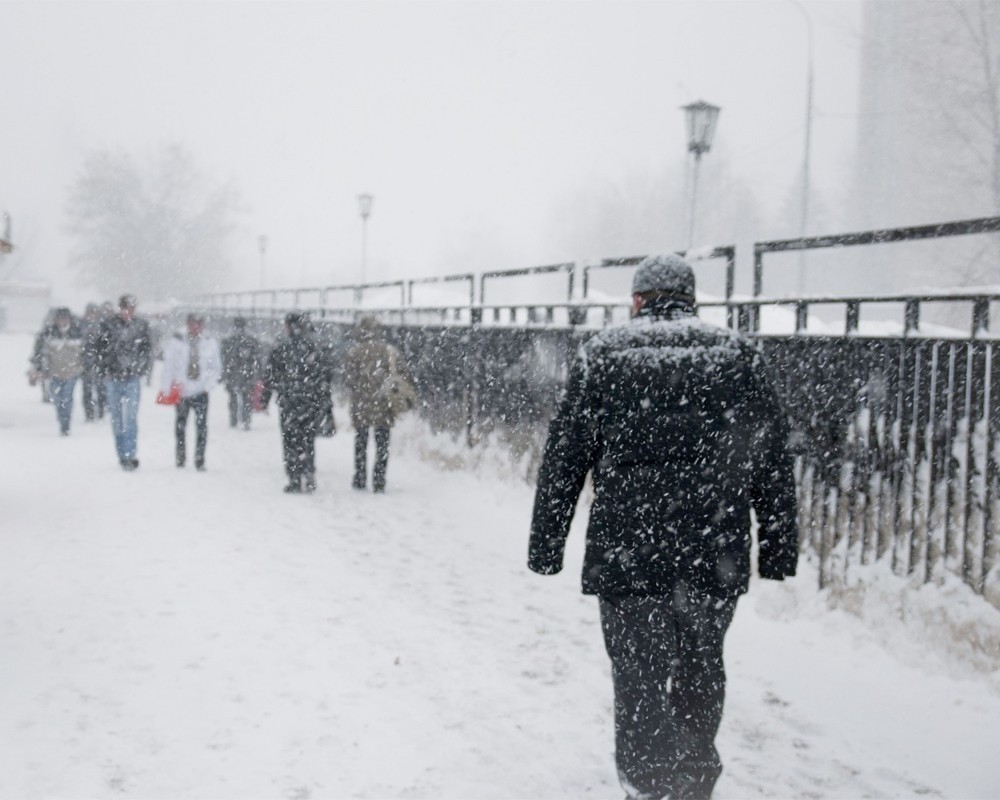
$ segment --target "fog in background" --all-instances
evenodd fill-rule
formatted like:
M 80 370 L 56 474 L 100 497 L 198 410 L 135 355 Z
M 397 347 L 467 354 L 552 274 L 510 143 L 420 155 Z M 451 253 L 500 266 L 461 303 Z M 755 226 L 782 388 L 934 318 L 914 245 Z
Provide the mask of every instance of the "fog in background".
M 16 255 L 7 257 L 2 278 L 49 281 L 57 303 L 88 300 L 93 291 L 76 285 L 69 271 L 65 204 L 88 151 L 120 148 L 140 160 L 173 143 L 186 148 L 208 176 L 237 185 L 244 210 L 231 240 L 232 273 L 222 289 L 257 288 L 260 281 L 259 235 L 268 235 L 264 282 L 267 287 L 348 283 L 360 279 L 362 228 L 356 197 L 364 191 L 375 196 L 368 228 L 368 276 L 372 280 L 520 266 L 684 247 L 688 163 L 681 105 L 701 98 L 722 107 L 715 145 L 703 160 L 698 203 L 707 216 L 695 244 L 797 234 L 797 221 L 789 216 L 801 176 L 808 55 L 807 18 L 812 21 L 815 80 L 812 182 L 818 196 L 815 213 L 835 219 L 849 176 L 857 100 L 860 4 L 849 0 L 666 2 L 25 2 L 0 1 L 0 68 L 5 118 L 0 130 L 0 208 L 11 214 Z M 734 208 L 714 223 L 710 216 L 727 201 Z M 753 231 L 724 230 L 736 220 Z

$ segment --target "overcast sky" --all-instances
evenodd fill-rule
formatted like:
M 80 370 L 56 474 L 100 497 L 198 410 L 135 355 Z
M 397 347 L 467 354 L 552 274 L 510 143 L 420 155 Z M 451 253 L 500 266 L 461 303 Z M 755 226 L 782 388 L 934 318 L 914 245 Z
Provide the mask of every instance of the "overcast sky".
M 573 195 L 599 191 L 637 171 L 659 172 L 685 156 L 682 105 L 700 98 L 723 107 L 712 155 L 723 154 L 733 172 L 752 183 L 770 209 L 781 207 L 801 168 L 805 112 L 808 14 L 814 31 L 815 99 L 813 183 L 822 191 L 837 192 L 853 147 L 861 4 L 853 0 L 675 0 L 659 2 L 516 2 L 512 0 L 320 2 L 154 2 L 150 0 L 57 2 L 0 0 L 0 77 L 4 120 L 0 128 L 0 207 L 12 216 L 18 278 L 51 280 L 57 301 L 76 303 L 88 294 L 74 289 L 64 269 L 69 243 L 63 234 L 66 193 L 89 149 L 111 145 L 141 156 L 170 141 L 184 144 L 212 177 L 236 180 L 248 209 L 235 246 L 235 288 L 256 288 L 259 278 L 258 235 L 268 235 L 265 280 L 268 287 L 348 283 L 360 277 L 362 229 L 356 195 L 375 195 L 368 231 L 368 278 L 384 279 L 623 254 L 573 252 L 547 234 Z

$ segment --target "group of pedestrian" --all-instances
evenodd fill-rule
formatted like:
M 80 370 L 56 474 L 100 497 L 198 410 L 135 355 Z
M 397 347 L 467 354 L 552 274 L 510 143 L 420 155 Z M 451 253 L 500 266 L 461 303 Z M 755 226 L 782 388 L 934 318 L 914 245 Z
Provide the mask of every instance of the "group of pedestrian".
M 169 338 L 163 350 L 158 402 L 175 405 L 175 464 L 182 469 L 188 462 L 187 430 L 189 418 L 195 419 L 193 463 L 198 472 L 206 469 L 209 393 L 221 380 L 227 389 L 230 426 L 250 430 L 253 411 L 266 409 L 273 395 L 278 405 L 287 493 L 313 493 L 316 489 L 315 439 L 335 434 L 333 391 L 337 364 L 329 349 L 321 345 L 307 313 L 290 313 L 285 317 L 284 333 L 268 355 L 259 340 L 246 331 L 246 319 L 235 318 L 232 333 L 220 342 L 205 331 L 205 320 L 200 314 L 187 314 L 185 330 Z M 69 434 L 74 384 L 81 375 L 86 376 L 84 402 L 88 420 L 109 413 L 119 465 L 128 472 L 137 469 L 137 419 L 142 377 L 150 375 L 153 364 L 153 340 L 148 322 L 136 314 L 137 299 L 131 294 L 121 296 L 117 313 L 99 315 L 97 306 L 89 306 L 82 325 L 66 307 L 57 309 L 37 340 L 32 359 L 34 374 L 45 376 L 63 435 Z M 414 404 L 416 396 L 399 350 L 386 342 L 377 322 L 371 317 L 360 319 L 340 366 L 349 396 L 351 418 L 355 429 L 353 487 L 364 490 L 368 485 L 367 452 L 370 433 L 374 432 L 375 456 L 371 484 L 376 493 L 385 492 L 391 428 L 397 415 Z
M 50 310 L 41 329 L 35 338 L 32 353 L 30 357 L 29 382 L 41 387 L 43 403 L 55 403 L 61 435 L 69 435 L 73 393 L 78 379 L 82 385 L 82 402 L 86 420 L 91 422 L 104 416 L 106 399 L 96 360 L 96 338 L 100 322 L 114 313 L 111 303 L 89 303 L 83 318 L 76 318 L 68 307 L 60 307 Z M 54 395 L 54 390 L 59 391 L 58 403 Z
M 125 369 L 132 370 L 132 366 L 126 367 L 121 359 L 110 362 L 108 345 L 114 338 L 115 319 L 121 319 L 122 307 L 115 313 L 110 303 L 89 303 L 82 319 L 76 318 L 68 307 L 57 307 L 50 312 L 42 329 L 36 337 L 31 358 L 30 382 L 43 385 L 43 401 L 54 404 L 61 436 L 70 435 L 74 391 L 78 380 L 82 385 L 82 404 L 86 422 L 102 418 L 109 407 L 107 377 L 122 378 Z M 148 375 L 152 358 L 144 358 L 135 367 L 140 375 Z M 140 322 L 133 327 L 143 328 L 146 323 Z
M 286 493 L 310 493 L 316 490 L 315 443 L 316 435 L 332 435 L 335 429 L 331 391 L 335 367 L 315 339 L 308 315 L 290 312 L 285 319 L 286 339 L 273 349 L 267 362 L 264 403 L 275 393 L 279 409 L 285 471 L 288 478 Z M 398 349 L 386 342 L 377 321 L 371 317 L 362 317 L 353 330 L 352 342 L 345 352 L 342 363 L 343 381 L 348 393 L 351 420 L 355 431 L 352 488 L 365 490 L 368 483 L 367 456 L 370 432 L 374 433 L 375 455 L 371 487 L 376 494 L 385 492 L 391 429 L 398 415 L 414 405 L 416 399 L 411 379 Z

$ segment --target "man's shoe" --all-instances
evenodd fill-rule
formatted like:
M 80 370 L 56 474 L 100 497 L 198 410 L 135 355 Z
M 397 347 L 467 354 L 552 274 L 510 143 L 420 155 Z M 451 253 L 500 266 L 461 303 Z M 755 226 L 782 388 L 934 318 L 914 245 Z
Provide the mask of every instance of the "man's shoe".
M 286 493 L 301 493 L 302 491 L 300 483 L 297 481 L 288 484 L 283 490 Z
M 304 484 L 304 492 L 310 494 L 314 493 L 317 487 L 316 484 L 315 476 L 310 474 L 305 477 Z
M 136 459 L 122 459 L 120 463 L 124 471 L 134 471 L 139 465 L 139 461 Z
M 358 490 L 364 490 L 366 487 L 366 482 L 363 478 L 359 478 L 355 477 L 352 481 L 352 488 Z
M 206 470 L 206 467 L 204 461 L 199 461 L 201 462 L 196 462 L 195 466 L 197 471 L 202 471 L 202 472 Z

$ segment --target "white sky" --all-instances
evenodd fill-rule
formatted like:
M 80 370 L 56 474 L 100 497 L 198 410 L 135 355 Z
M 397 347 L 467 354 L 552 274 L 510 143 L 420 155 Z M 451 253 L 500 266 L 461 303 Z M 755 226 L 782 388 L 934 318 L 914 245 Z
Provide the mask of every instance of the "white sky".
M 236 247 L 236 288 L 256 288 L 259 278 L 258 234 L 269 236 L 265 281 L 267 287 L 345 283 L 359 279 L 362 231 L 356 196 L 367 191 L 376 197 L 368 229 L 369 280 L 550 263 L 557 260 L 622 254 L 567 252 L 546 233 L 576 194 L 599 191 L 637 171 L 658 172 L 684 159 L 683 104 L 701 98 L 722 107 L 713 155 L 757 188 L 771 213 L 778 213 L 801 168 L 807 60 L 805 8 L 814 28 L 815 94 L 813 185 L 828 194 L 838 191 L 853 144 L 861 5 L 857 0 L 760 0 L 676 2 L 474 2 L 16 2 L 0 0 L 0 81 L 5 119 L 0 128 L 0 207 L 13 217 L 18 278 L 52 280 L 57 301 L 84 300 L 63 271 L 68 245 L 62 233 L 66 194 L 89 148 L 118 145 L 140 155 L 172 140 L 186 145 L 212 177 L 236 179 L 248 209 Z

